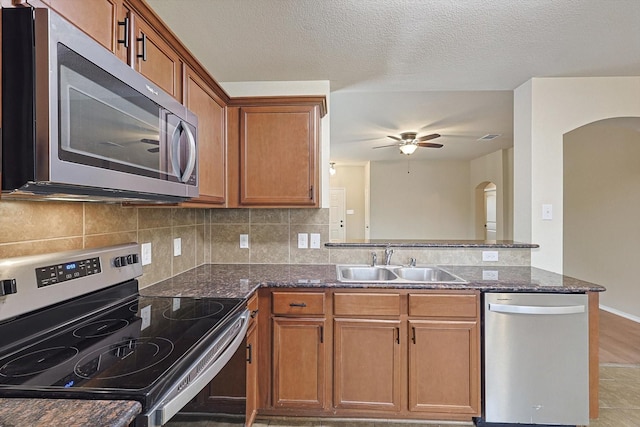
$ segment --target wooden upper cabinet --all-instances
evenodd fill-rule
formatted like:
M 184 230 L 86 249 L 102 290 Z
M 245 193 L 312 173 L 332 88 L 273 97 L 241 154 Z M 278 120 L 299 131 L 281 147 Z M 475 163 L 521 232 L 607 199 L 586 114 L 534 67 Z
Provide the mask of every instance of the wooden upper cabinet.
M 226 202 L 226 185 L 225 181 L 226 175 L 226 143 L 225 138 L 226 116 L 226 106 L 223 100 L 192 70 L 187 66 L 184 93 L 184 105 L 198 116 L 199 185 L 200 196 L 188 202 L 222 205 Z
M 126 46 L 127 42 L 127 37 L 131 38 L 131 33 L 128 19 L 128 10 L 124 5 L 122 0 L 95 0 L 89 1 L 67 0 L 42 0 L 60 15 L 64 17 L 119 57 L 126 62 L 128 50 Z
M 134 38 L 132 41 L 134 48 L 133 60 L 135 69 L 168 93 L 178 100 L 182 102 L 182 91 L 181 87 L 182 77 L 182 61 L 178 53 L 161 36 L 158 32 L 141 17 L 134 14 L 130 14 L 133 23 L 134 33 Z
M 278 99 L 270 99 L 251 98 L 232 100 L 236 105 L 244 101 L 258 103 L 262 105 L 241 106 L 239 110 L 239 154 L 238 158 L 239 172 L 239 206 L 257 206 L 284 207 L 288 206 L 319 207 L 319 156 L 321 103 L 298 103 L 294 97 Z

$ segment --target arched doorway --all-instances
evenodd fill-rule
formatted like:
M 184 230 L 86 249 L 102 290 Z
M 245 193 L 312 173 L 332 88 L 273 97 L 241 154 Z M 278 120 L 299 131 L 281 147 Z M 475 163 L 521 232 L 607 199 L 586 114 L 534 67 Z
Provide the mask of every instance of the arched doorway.
M 476 239 L 493 241 L 497 240 L 498 221 L 497 216 L 497 187 L 495 183 L 491 182 L 483 182 L 476 187 L 475 196 L 475 203 L 476 207 L 475 232 Z

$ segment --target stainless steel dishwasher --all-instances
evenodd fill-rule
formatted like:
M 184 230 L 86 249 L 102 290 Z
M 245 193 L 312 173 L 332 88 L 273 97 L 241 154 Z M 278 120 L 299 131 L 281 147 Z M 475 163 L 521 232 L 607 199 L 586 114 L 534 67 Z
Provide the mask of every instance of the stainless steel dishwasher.
M 589 425 L 589 404 L 588 297 L 584 294 L 504 293 L 486 293 L 484 303 L 484 419 L 486 425 L 493 423 L 506 423 L 556 425 Z

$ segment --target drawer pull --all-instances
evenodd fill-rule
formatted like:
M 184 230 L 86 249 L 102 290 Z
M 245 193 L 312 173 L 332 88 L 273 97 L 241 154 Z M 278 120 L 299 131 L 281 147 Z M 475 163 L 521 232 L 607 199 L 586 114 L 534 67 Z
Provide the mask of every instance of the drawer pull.
M 291 307 L 307 307 L 306 303 L 302 302 L 303 303 L 295 303 L 293 302 L 288 305 Z
M 251 311 L 250 316 L 251 318 L 255 318 L 257 315 L 259 311 L 258 309 Z

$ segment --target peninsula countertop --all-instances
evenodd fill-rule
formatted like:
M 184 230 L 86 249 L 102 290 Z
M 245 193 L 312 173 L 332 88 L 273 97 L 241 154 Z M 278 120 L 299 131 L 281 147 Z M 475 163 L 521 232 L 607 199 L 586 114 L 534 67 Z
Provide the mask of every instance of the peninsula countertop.
M 0 426 L 21 426 L 44 427 L 56 426 L 81 427 L 87 426 L 100 427 L 127 427 L 141 411 L 141 403 L 134 401 L 82 400 L 66 399 L 46 399 L 0 398 Z
M 603 286 L 537 268 L 514 266 L 489 267 L 483 266 L 440 266 L 446 270 L 465 280 L 465 283 L 396 283 L 392 281 L 372 283 L 346 283 L 337 281 L 336 264 L 310 265 L 286 264 L 205 264 L 140 290 L 141 295 L 160 296 L 178 296 L 230 298 L 247 298 L 260 287 L 281 288 L 319 288 L 424 289 L 472 289 L 484 292 L 528 292 L 569 293 L 600 292 L 606 290 Z

